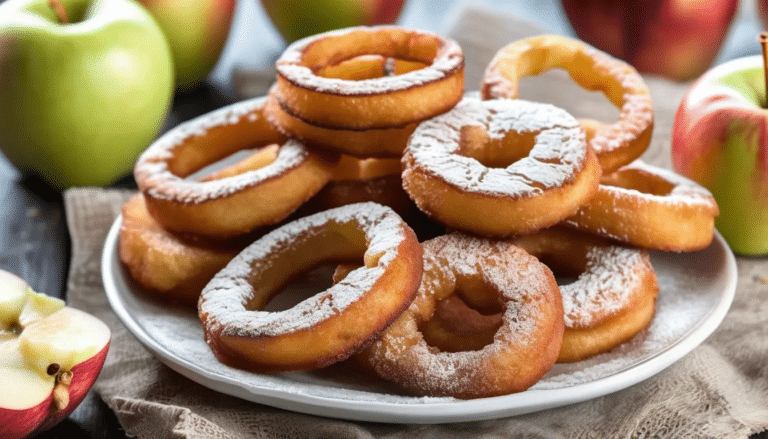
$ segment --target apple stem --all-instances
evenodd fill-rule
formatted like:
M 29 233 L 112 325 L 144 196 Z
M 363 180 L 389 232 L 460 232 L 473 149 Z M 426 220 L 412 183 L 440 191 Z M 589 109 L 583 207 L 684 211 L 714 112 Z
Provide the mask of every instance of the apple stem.
M 768 91 L 768 32 L 761 32 L 758 39 L 761 45 L 762 51 L 764 72 L 765 92 L 763 95 L 764 97 Z M 768 101 L 765 101 L 762 106 L 764 108 L 768 108 Z
M 64 410 L 69 404 L 69 393 L 68 389 L 73 379 L 73 373 L 70 371 L 63 371 L 56 376 L 56 383 L 53 392 L 53 397 L 55 405 L 58 411 Z
M 68 19 L 66 11 L 62 4 L 60 0 L 48 0 L 48 4 L 56 13 L 58 17 L 61 24 L 68 24 Z
M 57 381 L 68 386 L 72 381 L 74 375 L 73 372 L 69 371 L 64 371 L 57 376 Z

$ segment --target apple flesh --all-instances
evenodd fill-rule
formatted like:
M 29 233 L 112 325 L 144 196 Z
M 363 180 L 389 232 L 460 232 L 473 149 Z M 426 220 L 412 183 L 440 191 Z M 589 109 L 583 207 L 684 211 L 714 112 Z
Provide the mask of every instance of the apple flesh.
M 8 0 L 0 4 L 0 147 L 10 162 L 23 173 L 39 175 L 53 187 L 60 190 L 73 186 L 101 186 L 109 184 L 130 173 L 137 157 L 151 142 L 160 130 L 173 96 L 173 68 L 170 50 L 162 31 L 146 9 L 131 0 L 61 0 L 70 21 L 63 25 L 45 0 Z
M 700 77 L 685 94 L 676 114 L 672 134 L 672 163 L 676 171 L 696 181 L 710 190 L 717 201 L 722 212 L 714 223 L 735 253 L 746 255 L 768 254 L 768 118 L 762 56 L 753 56 L 732 60 L 715 67 Z
M 22 438 L 48 429 L 63 419 L 77 407 L 95 381 L 103 365 L 110 344 L 110 330 L 103 322 L 87 313 L 64 305 L 64 301 L 33 292 L 22 279 L 0 270 L 0 438 Z
M 175 0 L 139 0 L 158 22 L 169 43 L 173 55 L 176 89 L 180 91 L 188 91 L 201 83 L 214 67 L 220 56 L 228 36 L 235 6 L 235 0 L 194 0 L 182 2 Z
M 710 66 L 718 53 L 735 15 L 739 0 L 694 1 L 686 0 L 643 0 L 635 1 L 613 0 L 562 0 L 562 6 L 576 34 L 584 41 L 618 58 L 625 60 L 641 72 L 659 75 L 680 81 L 696 78 Z
M 363 25 L 391 24 L 396 22 L 399 17 L 404 5 L 404 0 L 261 0 L 262 5 L 276 28 L 285 40 L 289 43 L 308 36 L 331 30 Z

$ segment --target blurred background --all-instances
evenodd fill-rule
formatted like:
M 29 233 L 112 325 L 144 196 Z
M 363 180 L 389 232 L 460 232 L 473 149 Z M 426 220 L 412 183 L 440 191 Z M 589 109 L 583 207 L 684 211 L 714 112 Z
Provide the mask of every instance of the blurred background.
M 588 10 L 603 9 L 615 10 L 617 5 L 635 4 L 649 14 L 651 8 L 660 8 L 671 1 L 652 0 L 640 2 L 606 1 L 574 1 L 546 0 L 536 1 L 516 0 L 407 0 L 396 24 L 447 34 L 456 22 L 465 8 L 479 8 L 491 10 L 499 14 L 512 14 L 528 20 L 553 33 L 571 36 L 577 36 L 563 5 L 573 3 L 572 7 L 584 12 L 581 16 L 595 27 L 600 26 L 600 20 L 588 14 Z M 235 96 L 230 75 L 239 71 L 251 72 L 265 70 L 266 75 L 271 74 L 271 66 L 287 45 L 270 20 L 260 2 L 256 0 L 237 2 L 230 34 L 219 62 L 208 80 L 231 97 Z M 699 19 L 711 23 L 717 19 L 714 9 L 728 9 L 728 3 L 738 4 L 729 27 L 727 23 L 722 24 L 727 30 L 719 48 L 709 48 L 703 40 L 700 44 L 703 48 L 716 53 L 714 64 L 730 59 L 760 52 L 756 37 L 762 28 L 756 6 L 759 1 L 747 0 L 716 0 L 708 1 L 678 2 L 698 5 L 702 10 Z M 644 19 L 658 22 L 659 26 L 664 25 L 658 17 L 648 16 Z M 622 13 L 631 15 L 637 12 L 629 10 Z M 708 29 L 698 28 L 702 34 Z

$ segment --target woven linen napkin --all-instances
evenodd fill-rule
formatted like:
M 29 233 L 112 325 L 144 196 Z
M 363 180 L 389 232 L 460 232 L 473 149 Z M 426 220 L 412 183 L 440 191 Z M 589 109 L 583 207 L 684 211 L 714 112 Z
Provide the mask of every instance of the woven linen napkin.
M 106 300 L 100 272 L 101 253 L 107 231 L 132 191 L 80 188 L 65 192 L 65 206 L 72 243 L 72 257 L 67 292 L 69 304 L 95 314 L 109 324 L 113 332 L 112 347 L 95 389 L 113 410 L 129 436 L 144 438 L 447 438 L 485 437 L 526 438 L 614 438 L 639 437 L 712 438 L 744 438 L 768 428 L 768 300 L 768 260 L 738 258 L 738 284 L 734 303 L 718 330 L 690 354 L 655 376 L 619 392 L 569 406 L 521 416 L 485 421 L 430 425 L 394 425 L 345 421 L 300 414 L 245 401 L 212 391 L 185 378 L 166 367 L 139 344 L 113 314 Z M 467 89 L 476 89 L 484 68 L 496 50 L 508 42 L 539 30 L 512 17 L 467 8 L 450 33 L 463 47 L 467 60 Z M 583 92 L 571 84 L 565 75 L 554 74 L 544 78 L 525 79 L 523 98 L 561 104 L 578 116 L 600 114 L 608 120 L 617 114 L 601 95 Z M 652 144 L 643 159 L 659 166 L 669 166 L 669 136 L 674 112 L 686 86 L 647 77 L 654 98 L 656 125 Z

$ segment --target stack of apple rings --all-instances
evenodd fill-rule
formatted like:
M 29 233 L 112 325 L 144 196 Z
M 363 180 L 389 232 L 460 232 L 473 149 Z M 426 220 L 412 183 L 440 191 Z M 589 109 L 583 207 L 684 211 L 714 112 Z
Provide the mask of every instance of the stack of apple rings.
M 375 27 L 359 27 L 325 33 L 293 43 L 276 62 L 277 81 L 269 93 L 265 111 L 267 118 L 287 136 L 299 139 L 311 148 L 341 153 L 342 157 L 329 184 L 301 210 L 303 214 L 357 202 L 374 201 L 390 207 L 404 217 L 415 219 L 419 216 L 414 204 L 402 188 L 400 160 L 409 138 L 419 123 L 449 110 L 461 99 L 464 93 L 464 60 L 462 51 L 456 42 L 430 33 L 388 26 Z
M 277 84 L 270 92 L 270 103 L 267 112 L 278 127 L 310 145 L 360 157 L 400 157 L 407 139 L 419 122 L 448 111 L 461 99 L 464 93 L 464 58 L 460 47 L 453 41 L 433 34 L 408 30 L 397 27 L 360 27 L 325 33 L 293 43 L 276 62 Z M 360 75 L 361 70 L 371 72 L 370 76 Z
M 124 205 L 119 252 L 129 272 L 144 288 L 198 307 L 209 345 L 222 362 L 261 373 L 313 369 L 341 361 L 395 383 L 415 395 L 477 398 L 523 391 L 543 376 L 555 362 L 575 362 L 609 351 L 637 335 L 654 319 L 658 284 L 647 250 L 686 252 L 706 248 L 713 238 L 718 207 L 710 192 L 688 179 L 637 160 L 648 146 L 653 125 L 652 102 L 641 76 L 630 66 L 577 40 L 549 35 L 519 40 L 501 49 L 488 66 L 478 95 L 464 93 L 463 54 L 456 42 L 425 32 L 385 26 L 352 28 L 321 34 L 293 43 L 277 61 L 276 83 L 265 97 L 230 106 L 173 129 L 149 148 L 136 164 L 135 174 L 141 193 Z M 619 120 L 611 124 L 576 118 L 553 105 L 516 99 L 519 79 L 552 68 L 565 68 L 580 87 L 601 91 L 619 110 Z M 260 311 L 295 271 L 326 259 L 339 264 L 333 286 L 283 313 Z M 257 149 L 239 161 L 191 182 L 188 175 L 236 150 Z M 320 333 L 290 317 L 298 315 L 332 333 Z M 283 345 L 309 336 L 313 354 L 301 347 Z M 509 366 L 499 355 L 510 352 L 525 370 Z M 577 278 L 572 284 L 557 286 L 552 274 Z M 250 346 L 280 345 L 256 355 Z M 354 303 L 366 296 L 364 313 Z

